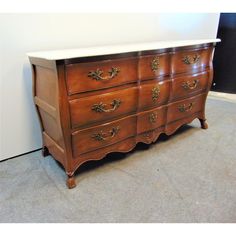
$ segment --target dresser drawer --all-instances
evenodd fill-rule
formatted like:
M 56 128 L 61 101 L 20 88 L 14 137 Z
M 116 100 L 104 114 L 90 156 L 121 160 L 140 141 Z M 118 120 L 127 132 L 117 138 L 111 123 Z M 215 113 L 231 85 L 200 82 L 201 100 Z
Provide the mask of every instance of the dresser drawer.
M 81 154 L 116 143 L 129 137 L 136 135 L 136 116 L 132 116 L 115 121 L 91 128 L 86 129 L 79 131 L 74 132 L 72 135 L 72 146 L 73 154 L 75 157 Z
M 151 130 L 155 129 L 161 126 L 165 125 L 166 115 L 167 110 L 167 106 L 162 106 L 162 107 L 148 111 L 144 112 L 138 114 L 138 120 L 137 118 L 138 125 L 137 130 L 138 134 Z
M 208 48 L 208 49 L 195 50 L 183 51 L 177 52 L 172 55 L 172 59 L 171 68 L 172 73 L 176 73 L 193 72 L 201 71 L 206 67 L 210 65 L 211 61 L 212 52 L 212 48 Z
M 120 59 L 100 61 L 85 63 L 79 63 L 66 65 L 66 79 L 68 94 L 70 95 L 78 93 L 83 92 L 102 89 L 120 85 L 132 82 L 137 81 L 137 63 L 138 63 L 136 58 L 128 58 L 124 59 Z
M 204 109 L 206 94 L 202 94 L 194 97 L 176 102 L 169 105 L 168 104 L 167 123 L 170 123 L 176 120 L 181 119 L 185 117 L 187 117 L 195 113 Z
M 199 73 L 194 75 L 184 76 L 179 77 L 174 79 L 172 85 L 172 91 L 171 100 L 175 100 L 181 98 L 192 96 L 195 94 L 202 92 L 206 90 L 207 90 L 209 74 L 208 72 L 202 72 L 204 73 Z
M 71 114 L 71 120 L 72 128 L 75 128 L 81 126 L 90 124 L 99 121 L 103 121 L 107 120 L 123 115 L 135 112 L 137 110 L 138 96 L 138 87 L 131 87 L 131 88 L 120 90 L 113 92 L 97 95 L 76 99 L 69 101 L 69 105 Z
M 169 64 L 170 56 L 169 54 L 156 54 L 158 55 L 153 55 L 143 56 L 140 58 L 139 65 L 139 75 L 141 80 L 151 79 L 154 78 L 158 78 L 159 80 L 163 80 L 163 76 L 169 74 L 170 68 Z
M 142 82 L 140 85 L 139 98 L 139 110 L 146 110 L 151 107 L 156 107 L 167 103 L 168 102 L 171 85 L 171 80 L 165 80 L 167 81 L 158 82 L 157 80 L 151 80 L 153 81 Z

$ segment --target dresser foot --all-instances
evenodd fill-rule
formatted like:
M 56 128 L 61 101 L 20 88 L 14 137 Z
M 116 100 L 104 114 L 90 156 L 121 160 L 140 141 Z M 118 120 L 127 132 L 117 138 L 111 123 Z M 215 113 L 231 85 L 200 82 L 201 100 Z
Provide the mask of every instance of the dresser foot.
M 67 182 L 67 187 L 70 189 L 74 188 L 75 187 L 76 187 L 75 179 L 74 176 L 68 176 L 67 180 L 66 184 Z
M 50 155 L 48 148 L 45 146 L 42 148 L 42 156 L 45 157 L 49 155 Z
M 208 129 L 208 125 L 206 121 L 206 119 L 199 119 L 199 120 L 201 124 L 201 128 L 204 129 Z

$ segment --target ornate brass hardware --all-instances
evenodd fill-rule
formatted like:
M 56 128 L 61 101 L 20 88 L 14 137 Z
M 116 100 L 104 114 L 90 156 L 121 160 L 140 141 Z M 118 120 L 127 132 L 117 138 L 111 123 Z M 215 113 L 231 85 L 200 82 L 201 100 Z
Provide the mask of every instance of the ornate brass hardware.
M 187 107 L 185 104 L 179 106 L 178 109 L 180 112 L 184 112 L 192 110 L 194 103 L 190 103 Z
M 150 123 L 155 123 L 157 120 L 157 114 L 158 113 L 154 112 L 149 115 L 149 119 Z
M 108 113 L 114 111 L 120 106 L 121 102 L 122 101 L 118 99 L 114 99 L 111 103 L 112 104 L 110 104 L 112 108 L 108 109 L 106 109 L 106 107 L 107 105 L 102 103 L 101 101 L 99 104 L 94 104 L 91 109 L 96 112 L 101 113 L 103 112 Z
M 159 86 L 155 86 L 152 90 L 152 98 L 153 102 L 156 102 L 159 97 L 160 93 L 160 87 Z
M 183 82 L 182 87 L 186 90 L 190 90 L 188 89 L 192 90 L 196 88 L 199 83 L 199 81 L 200 80 L 196 79 L 191 82 L 189 81 Z
M 198 62 L 200 58 L 200 55 L 196 54 L 192 56 L 188 55 L 184 56 L 182 60 L 184 63 L 190 65 L 188 64 L 193 64 Z
M 151 63 L 151 68 L 153 72 L 157 71 L 159 68 L 159 57 L 154 57 L 154 58 Z
M 107 132 L 109 133 L 103 133 L 105 132 L 101 131 L 92 135 L 91 137 L 97 141 L 106 141 L 110 139 L 111 139 L 116 136 L 120 129 L 119 127 L 115 127 L 113 128 L 109 131 Z
M 103 71 L 99 69 L 94 70 L 96 71 L 91 71 L 88 73 L 88 77 L 92 77 L 90 78 L 97 80 L 95 81 L 105 80 L 109 80 L 113 78 L 118 75 L 118 74 L 120 71 L 120 69 L 118 68 L 112 67 L 108 72 L 109 75 L 104 77 L 102 77 L 103 73 Z

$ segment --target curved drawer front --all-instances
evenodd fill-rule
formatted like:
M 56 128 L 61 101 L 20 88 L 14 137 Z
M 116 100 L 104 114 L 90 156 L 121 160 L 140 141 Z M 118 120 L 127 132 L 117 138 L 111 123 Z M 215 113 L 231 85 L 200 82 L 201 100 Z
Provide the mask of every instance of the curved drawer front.
M 180 102 L 171 103 L 173 104 L 168 105 L 167 120 L 167 124 L 179 119 L 181 119 L 185 117 L 187 117 L 195 113 L 204 109 L 205 100 L 206 98 L 206 94 L 201 94 L 194 97 L 179 101 Z
M 211 61 L 212 52 L 212 48 L 207 48 L 209 49 L 193 50 L 176 52 L 172 55 L 171 64 L 171 70 L 173 74 L 177 73 L 192 72 L 196 72 L 204 70 L 204 68 L 210 65 Z
M 83 153 L 84 153 L 116 143 L 129 137 L 137 135 L 136 134 L 136 118 L 137 117 L 133 116 L 131 117 L 125 118 L 98 126 L 74 132 L 72 135 L 72 147 L 73 153 L 75 157 Z
M 151 130 L 155 129 L 164 125 L 165 125 L 166 115 L 167 110 L 167 106 L 164 106 L 159 108 L 144 112 L 138 114 L 137 123 L 138 124 L 137 129 L 138 134 Z
M 172 89 L 171 100 L 175 100 L 181 98 L 192 96 L 195 94 L 202 92 L 207 90 L 209 74 L 208 72 L 202 72 L 204 73 L 199 73 L 194 75 L 182 76 L 174 79 L 172 85 Z
M 75 128 L 81 126 L 90 124 L 95 122 L 108 120 L 119 116 L 135 112 L 137 110 L 138 94 L 138 87 L 131 87 L 133 88 L 124 89 L 109 93 L 105 93 L 100 95 L 96 95 L 77 99 L 69 101 L 70 110 L 71 114 L 71 120 L 72 128 Z
M 170 63 L 169 65 L 170 55 L 168 54 L 155 54 L 157 55 L 144 56 L 140 57 L 139 66 L 139 75 L 141 80 L 143 80 L 155 78 L 160 77 L 159 80 L 163 80 L 163 78 L 162 77 L 168 74 L 169 74 L 170 70 Z
M 124 84 L 137 81 L 137 66 L 138 60 L 135 58 L 127 58 L 125 59 L 119 59 L 100 61 L 85 63 L 79 63 L 66 65 L 66 79 L 68 94 L 70 95 L 82 92 L 97 90 L 107 88 Z
M 155 80 L 156 81 L 150 81 L 141 83 L 140 87 L 139 96 L 139 110 L 145 110 L 150 107 L 157 107 L 167 103 L 169 96 L 171 85 L 171 80 L 159 82 Z

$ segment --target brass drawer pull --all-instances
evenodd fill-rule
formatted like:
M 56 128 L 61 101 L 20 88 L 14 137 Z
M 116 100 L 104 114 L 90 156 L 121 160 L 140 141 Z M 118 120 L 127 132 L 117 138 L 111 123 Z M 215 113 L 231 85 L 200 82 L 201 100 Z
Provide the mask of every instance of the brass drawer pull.
M 159 68 L 159 57 L 154 57 L 154 58 L 151 63 L 151 68 L 153 72 L 157 71 Z
M 188 55 L 184 56 L 182 61 L 186 64 L 188 65 L 197 63 L 199 61 L 200 57 L 200 55 L 196 54 L 192 56 Z
M 99 104 L 94 104 L 91 109 L 96 112 L 101 113 L 103 112 L 108 113 L 114 111 L 120 106 L 121 102 L 122 101 L 118 99 L 114 99 L 111 103 L 112 104 L 110 104 L 112 108 L 108 109 L 106 109 L 106 107 L 107 105 L 102 103 L 101 101 Z
M 111 139 L 117 135 L 120 130 L 120 128 L 119 127 L 115 127 L 113 128 L 109 131 L 107 132 L 109 133 L 103 133 L 103 131 L 101 131 L 92 135 L 91 137 L 97 141 L 106 141 L 110 139 Z
M 149 115 L 149 119 L 150 123 L 155 123 L 157 120 L 157 114 L 158 113 L 154 112 Z
M 194 104 L 192 103 L 191 103 L 187 106 L 184 104 L 179 106 L 178 109 L 180 112 L 186 112 L 192 110 Z
M 152 98 L 153 102 L 156 102 L 159 97 L 160 93 L 160 87 L 159 86 L 155 86 L 152 90 Z
M 98 69 L 95 71 L 91 71 L 88 73 L 88 77 L 92 77 L 91 78 L 96 80 L 97 81 L 104 80 L 108 80 L 112 79 L 116 76 L 117 76 L 120 71 L 118 68 L 112 67 L 108 72 L 109 75 L 102 77 L 103 73 L 103 71 L 99 69 Z
M 188 89 L 192 90 L 196 88 L 199 83 L 199 81 L 200 80 L 196 79 L 194 80 L 193 81 L 193 82 L 188 81 L 184 82 L 183 81 L 182 87 L 186 90 L 190 90 Z

